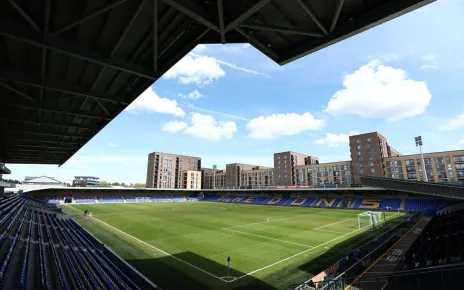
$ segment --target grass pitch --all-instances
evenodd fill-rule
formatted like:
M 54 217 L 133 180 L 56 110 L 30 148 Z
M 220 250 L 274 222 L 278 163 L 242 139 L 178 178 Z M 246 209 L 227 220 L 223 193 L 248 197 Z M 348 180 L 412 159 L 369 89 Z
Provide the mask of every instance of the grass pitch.
M 404 218 L 403 214 L 395 213 L 387 213 L 387 226 L 379 230 L 358 229 L 357 216 L 361 211 L 294 207 L 198 202 L 178 203 L 100 204 L 63 206 L 64 212 L 76 216 L 79 223 L 138 270 L 163 289 L 285 289 L 290 285 L 303 282 L 320 272 L 360 245 L 370 240 L 396 225 Z M 81 220 L 82 210 L 91 209 L 93 217 L 86 220 Z M 227 259 L 230 255 L 230 272 L 227 266 Z

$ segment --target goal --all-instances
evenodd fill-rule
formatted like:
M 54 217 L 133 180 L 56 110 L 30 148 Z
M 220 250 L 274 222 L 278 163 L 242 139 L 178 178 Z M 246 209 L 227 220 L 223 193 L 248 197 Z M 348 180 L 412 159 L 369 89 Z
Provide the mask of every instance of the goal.
M 385 225 L 386 221 L 385 214 L 384 212 L 376 212 L 368 211 L 358 215 L 358 229 L 371 227 L 372 229 L 376 229 Z

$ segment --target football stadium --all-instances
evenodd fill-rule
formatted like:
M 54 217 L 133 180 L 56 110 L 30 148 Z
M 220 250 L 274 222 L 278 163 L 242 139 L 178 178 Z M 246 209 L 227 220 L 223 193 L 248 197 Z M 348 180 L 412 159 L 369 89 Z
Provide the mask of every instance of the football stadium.
M 401 155 L 379 132 L 347 134 L 351 160 L 323 163 L 317 157 L 289 151 L 274 153 L 274 168 L 238 163 L 225 164 L 225 169 L 204 168 L 201 158 L 158 152 L 148 153 L 146 184 L 143 188 L 101 186 L 98 176 L 76 175 L 72 186 L 48 176 L 27 176 L 23 182 L 6 178 L 12 171 L 9 164 L 63 165 L 133 102 L 199 44 L 248 44 L 277 64 L 284 65 L 434 2 L 430 0 L 224 0 L 210 1 L 188 0 L 113 0 L 31 1 L 9 0 L 0 2 L 0 289 L 245 289 L 334 290 L 461 289 L 464 270 L 464 150 L 422 153 L 422 136 L 414 137 L 421 154 Z

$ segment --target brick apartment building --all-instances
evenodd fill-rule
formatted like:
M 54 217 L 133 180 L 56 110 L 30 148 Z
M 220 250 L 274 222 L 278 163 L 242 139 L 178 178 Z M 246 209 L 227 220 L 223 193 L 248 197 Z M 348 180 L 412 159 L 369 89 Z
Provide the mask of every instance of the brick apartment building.
M 238 163 L 227 164 L 225 170 L 217 169 L 201 168 L 201 158 L 161 153 L 150 153 L 147 172 L 147 187 L 166 188 L 185 188 L 181 181 L 176 177 L 186 170 L 201 171 L 201 188 L 208 189 L 217 188 L 215 189 L 261 186 L 309 186 L 359 184 L 361 176 L 372 176 L 411 180 L 424 181 L 426 174 L 429 182 L 459 182 L 464 183 L 464 150 L 429 153 L 425 153 L 423 162 L 420 154 L 404 155 L 390 146 L 387 139 L 377 132 L 349 136 L 349 144 L 351 155 L 351 161 L 320 163 L 317 157 L 289 151 L 274 154 L 274 167 L 270 168 L 261 166 Z
M 153 152 L 148 155 L 147 177 L 146 184 L 146 188 L 170 188 L 175 189 L 186 188 L 184 173 L 190 171 L 201 171 L 201 158 L 196 157 L 179 155 L 157 152 Z M 199 176 L 200 189 L 201 187 L 201 172 Z

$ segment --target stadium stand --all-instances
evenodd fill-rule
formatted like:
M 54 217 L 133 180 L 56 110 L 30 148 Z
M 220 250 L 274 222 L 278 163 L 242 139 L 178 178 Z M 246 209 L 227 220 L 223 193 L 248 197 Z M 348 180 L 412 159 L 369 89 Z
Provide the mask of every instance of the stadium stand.
M 397 270 L 407 270 L 427 267 L 438 266 L 456 263 L 464 262 L 464 211 L 460 211 L 449 214 L 446 214 L 432 218 L 428 225 L 423 231 L 420 237 L 415 241 L 406 254 L 404 259 Z
M 75 202 L 78 203 L 96 203 L 97 197 L 95 196 L 76 196 L 75 198 Z
M 99 197 L 98 199 L 99 203 L 124 203 L 125 201 L 126 200 L 122 197 L 110 196 L 106 196 L 104 197 Z
M 172 200 L 167 196 L 153 196 L 150 198 L 152 202 L 172 202 Z
M 399 210 L 401 202 L 401 200 L 399 199 L 383 199 L 381 202 L 379 209 L 382 210 Z
M 432 211 L 438 210 L 447 206 L 453 203 L 454 202 L 443 200 L 439 200 L 419 199 L 406 199 L 405 203 L 404 210 L 408 211 L 423 212 L 429 210 L 434 210 Z
M 339 198 L 326 198 L 325 197 L 318 199 L 313 205 L 313 207 L 328 208 L 336 208 L 339 203 L 342 200 Z
M 5 289 L 143 289 L 156 289 L 156 286 L 148 282 L 142 286 L 137 284 L 127 271 L 121 270 L 103 251 L 102 246 L 91 242 L 83 233 L 77 224 L 65 215 L 58 212 L 55 206 L 34 199 L 18 197 L 0 200 L 0 259 L 2 263 L 0 267 L 0 288 Z
M 125 197 L 125 200 L 128 202 L 136 203 L 137 202 L 143 202 L 141 203 L 147 202 L 151 202 L 151 199 L 147 196 L 133 196 L 129 197 Z

